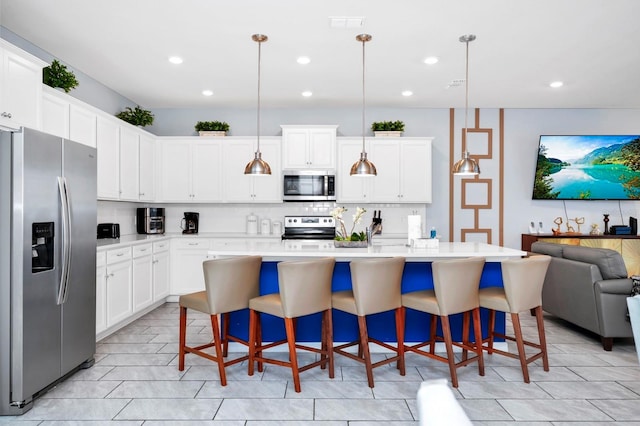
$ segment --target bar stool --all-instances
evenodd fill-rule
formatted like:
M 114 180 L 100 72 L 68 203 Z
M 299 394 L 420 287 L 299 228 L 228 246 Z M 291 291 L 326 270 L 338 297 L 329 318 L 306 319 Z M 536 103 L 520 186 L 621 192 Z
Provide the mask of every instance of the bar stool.
M 258 361 L 258 370 L 262 372 L 262 364 L 267 363 L 291 368 L 296 392 L 301 392 L 299 373 L 320 365 L 323 369 L 329 364 L 329 378 L 334 378 L 333 354 L 331 350 L 333 334 L 331 311 L 331 289 L 335 258 L 322 258 L 321 259 L 281 262 L 277 264 L 279 292 L 253 298 L 249 302 L 250 313 L 249 358 L 248 375 L 252 376 L 254 372 L 254 362 Z M 321 349 L 314 348 L 296 343 L 295 332 L 296 318 L 317 313 L 322 312 L 322 326 Z M 262 345 L 260 333 L 260 313 L 270 314 L 284 319 L 287 339 Z M 284 343 L 288 343 L 289 361 L 266 358 L 261 353 L 265 350 Z M 296 348 L 321 354 L 319 361 L 300 367 L 298 364 Z
M 549 371 L 547 352 L 542 309 L 542 290 L 548 266 L 551 260 L 550 256 L 542 255 L 537 255 L 528 258 L 503 261 L 501 265 L 503 287 L 490 287 L 481 289 L 479 293 L 480 306 L 489 309 L 489 335 L 487 339 L 487 345 L 482 347 L 490 354 L 495 352 L 513 358 L 519 359 L 525 384 L 529 382 L 528 364 L 542 357 L 544 371 Z M 519 312 L 530 311 L 535 312 L 539 340 L 539 344 L 523 339 L 519 316 Z M 495 332 L 495 317 L 496 311 L 510 313 L 514 331 L 514 336 L 508 336 L 504 334 Z M 518 355 L 496 349 L 493 345 L 495 337 L 500 337 L 517 343 Z M 526 345 L 540 350 L 528 358 L 525 351 Z
M 248 342 L 237 337 L 229 335 L 230 312 L 248 308 L 250 299 L 259 295 L 259 280 L 262 260 L 261 256 L 246 256 L 232 258 L 208 260 L 203 262 L 203 268 L 206 290 L 180 296 L 179 301 L 180 308 L 179 361 L 178 368 L 180 372 L 184 370 L 185 353 L 192 353 L 216 362 L 219 370 L 221 385 L 226 386 L 225 366 L 235 364 L 248 359 L 248 355 L 225 362 L 223 358 L 227 356 L 229 340 L 243 344 L 248 346 Z M 186 331 L 187 309 L 192 309 L 210 315 L 213 334 L 213 339 L 211 343 L 195 347 L 186 346 Z M 221 338 L 218 318 L 217 314 L 222 314 L 224 324 Z M 202 351 L 215 345 L 215 356 Z
M 437 261 L 432 262 L 432 271 L 434 283 L 434 290 L 424 290 L 406 293 L 402 295 L 402 303 L 404 307 L 424 312 L 431 314 L 430 333 L 430 340 L 406 347 L 405 349 L 440 361 L 448 363 L 453 387 L 458 387 L 456 368 L 477 361 L 480 376 L 484 376 L 484 365 L 482 353 L 482 344 L 478 290 L 485 259 L 481 257 L 471 258 Z M 452 341 L 449 315 L 463 313 L 462 343 Z M 444 340 L 447 356 L 443 357 L 435 353 L 435 342 Z M 462 347 L 462 360 L 456 364 L 452 346 Z M 472 312 L 474 333 L 474 342 L 469 342 L 469 316 Z M 436 336 L 437 322 L 438 317 L 441 321 L 443 336 Z M 468 359 L 468 351 L 474 351 L 477 355 Z M 429 352 L 419 349 L 429 344 Z
M 392 257 L 350 261 L 352 290 L 341 291 L 333 293 L 332 298 L 333 309 L 343 311 L 357 316 L 359 327 L 359 339 L 333 348 L 335 352 L 365 364 L 369 388 L 374 388 L 373 368 L 396 361 L 401 375 L 405 376 L 404 351 L 404 337 L 405 319 L 404 310 L 401 303 L 401 284 L 405 261 L 403 257 Z M 366 316 L 391 310 L 395 311 L 397 346 L 393 346 L 369 336 L 367 331 Z M 375 343 L 396 353 L 393 357 L 375 363 L 371 361 L 369 342 Z M 359 344 L 357 356 L 343 349 Z

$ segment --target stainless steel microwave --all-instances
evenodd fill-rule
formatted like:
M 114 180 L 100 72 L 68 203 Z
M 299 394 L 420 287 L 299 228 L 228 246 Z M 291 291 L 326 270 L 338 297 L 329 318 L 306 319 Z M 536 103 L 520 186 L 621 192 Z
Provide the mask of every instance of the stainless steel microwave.
M 298 169 L 294 170 L 283 170 L 283 201 L 336 201 L 335 182 L 335 170 L 325 170 Z

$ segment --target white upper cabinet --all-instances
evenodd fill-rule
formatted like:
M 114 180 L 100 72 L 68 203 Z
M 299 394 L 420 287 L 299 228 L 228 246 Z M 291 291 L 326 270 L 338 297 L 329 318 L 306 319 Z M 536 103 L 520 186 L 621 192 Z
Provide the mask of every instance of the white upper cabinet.
M 282 140 L 282 168 L 287 169 L 311 168 L 318 169 L 336 169 L 336 139 L 337 125 L 315 126 L 281 125 L 283 135 Z
M 362 150 L 362 138 L 340 138 L 337 143 L 338 159 L 338 166 L 336 171 L 337 187 L 337 201 L 343 203 L 366 203 L 371 202 L 371 180 L 376 177 L 370 177 L 350 176 L 350 171 L 351 167 L 360 157 Z M 370 144 L 367 139 L 365 146 L 368 152 Z
M 418 203 L 430 203 L 432 198 L 431 181 L 431 138 L 377 138 L 372 140 L 368 152 L 368 158 L 373 162 L 377 169 L 377 176 L 372 178 L 371 187 L 371 202 Z
M 120 151 L 119 155 L 120 171 L 119 177 L 120 195 L 120 200 L 138 201 L 139 197 L 139 133 L 123 125 L 120 128 Z
M 120 150 L 119 138 L 120 128 L 116 120 L 102 117 L 97 117 L 97 150 L 98 154 L 97 161 L 97 197 L 100 199 L 119 199 L 120 193 L 119 179 L 120 173 Z
M 0 127 L 16 129 L 22 126 L 39 129 L 42 104 L 42 70 L 47 64 L 43 61 L 0 39 L 0 63 L 1 67 L 0 82 Z
M 69 102 L 61 97 L 58 91 L 47 86 L 42 86 L 42 119 L 41 128 L 43 132 L 64 138 L 69 138 Z
M 144 134 L 139 134 L 139 201 L 155 201 L 155 175 L 156 141 L 151 136 Z
M 244 175 L 245 166 L 254 158 L 257 147 L 257 138 L 242 138 L 236 139 L 224 138 L 230 140 L 224 144 L 223 151 L 224 161 L 222 165 L 223 187 L 223 202 L 254 202 L 277 203 L 282 202 L 282 184 L 280 154 L 280 138 L 260 138 L 260 144 L 262 159 L 268 163 L 272 171 L 272 175 L 262 176 Z
M 208 138 L 205 142 L 195 141 L 191 139 L 175 139 L 164 139 L 160 142 L 162 146 L 160 165 L 160 185 L 161 191 L 160 200 L 170 202 L 212 202 L 221 201 L 222 194 L 220 169 L 222 161 L 222 142 Z
M 96 137 L 97 115 L 93 110 L 88 109 L 83 106 L 72 103 L 71 102 L 69 115 L 70 119 L 70 132 L 69 139 L 79 143 L 93 147 L 96 147 Z

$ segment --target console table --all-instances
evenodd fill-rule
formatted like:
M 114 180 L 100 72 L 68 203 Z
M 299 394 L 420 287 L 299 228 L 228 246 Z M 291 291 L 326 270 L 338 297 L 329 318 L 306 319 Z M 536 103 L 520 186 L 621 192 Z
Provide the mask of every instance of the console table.
M 551 243 L 577 245 L 581 246 L 611 249 L 621 253 L 629 275 L 640 275 L 640 236 L 634 235 L 592 235 L 584 234 L 570 235 L 562 234 L 558 235 L 548 234 L 521 234 L 521 249 L 530 253 L 532 243 L 538 241 L 542 241 Z

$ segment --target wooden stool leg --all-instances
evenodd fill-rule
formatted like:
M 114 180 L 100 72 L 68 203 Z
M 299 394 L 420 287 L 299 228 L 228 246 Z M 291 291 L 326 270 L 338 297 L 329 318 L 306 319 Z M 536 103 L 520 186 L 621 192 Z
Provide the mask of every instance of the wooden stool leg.
M 397 368 L 399 369 L 402 376 L 406 376 L 405 375 L 404 342 L 405 318 L 405 307 L 400 307 L 395 310 L 396 324 L 397 346 L 397 353 L 399 357 L 397 364 Z
M 487 351 L 489 355 L 493 353 L 495 326 L 496 311 L 494 310 L 489 310 L 488 337 L 488 347 Z
M 179 327 L 179 363 L 178 367 L 179 371 L 183 371 L 184 369 L 185 350 L 186 340 L 186 326 L 187 312 L 187 308 L 180 306 Z
M 478 367 L 480 376 L 484 376 L 485 372 L 484 365 L 482 343 L 482 336 L 480 316 L 480 308 L 475 308 L 472 313 L 473 317 L 474 329 L 474 336 L 476 353 L 478 357 Z
M 300 380 L 297 359 L 296 351 L 295 334 L 295 326 L 294 322 L 292 318 L 284 318 L 287 339 L 289 351 L 289 356 L 294 383 L 294 387 L 296 392 L 301 392 Z
M 446 349 L 449 368 L 453 387 L 458 388 L 458 383 L 455 362 L 452 341 L 451 330 L 448 316 L 442 316 L 441 319 L 443 331 L 443 335 L 445 343 Z
M 324 312 L 325 318 L 323 327 L 326 328 L 326 349 L 329 362 L 329 377 L 334 379 L 334 363 L 333 340 L 333 332 L 332 311 L 333 310 L 329 309 Z
M 430 342 L 429 347 L 430 345 L 429 351 L 431 355 L 435 354 L 436 335 L 437 331 L 437 321 L 438 317 L 435 315 L 431 314 L 430 323 Z
M 249 334 L 249 344 L 248 375 L 251 376 L 254 374 L 254 363 L 256 352 L 256 345 L 258 344 L 257 337 L 258 317 L 258 313 L 252 309 L 250 309 Z
M 230 324 L 230 312 L 229 314 L 228 312 L 223 314 L 223 318 L 222 337 L 223 349 L 222 356 L 227 358 L 228 354 L 228 346 L 229 342 L 228 339 Z
M 542 354 L 543 366 L 544 371 L 549 371 L 549 366 L 547 350 L 545 330 L 544 327 L 543 314 L 541 306 L 537 306 L 539 307 L 534 308 L 535 311 L 540 345 Z
M 511 315 L 514 331 L 517 347 L 519 358 L 524 379 L 524 383 L 530 383 L 525 351 L 523 340 L 522 332 L 518 313 L 511 313 Z
M 214 345 L 215 345 L 216 358 L 218 365 L 219 372 L 221 384 L 222 386 L 226 386 L 226 377 L 223 357 L 222 356 L 222 348 L 218 316 L 214 314 L 210 316 L 213 334 Z
M 463 313 L 462 340 L 463 345 L 462 350 L 462 361 L 466 361 L 468 357 L 468 351 L 467 349 L 470 345 L 469 331 L 470 323 L 470 312 L 468 311 Z
M 362 316 L 358 316 L 359 329 L 360 337 L 360 345 L 362 349 L 363 357 L 366 369 L 367 376 L 368 382 L 369 387 L 373 388 L 374 386 L 373 374 L 372 365 L 369 347 L 368 342 L 368 335 L 366 321 L 366 317 Z

